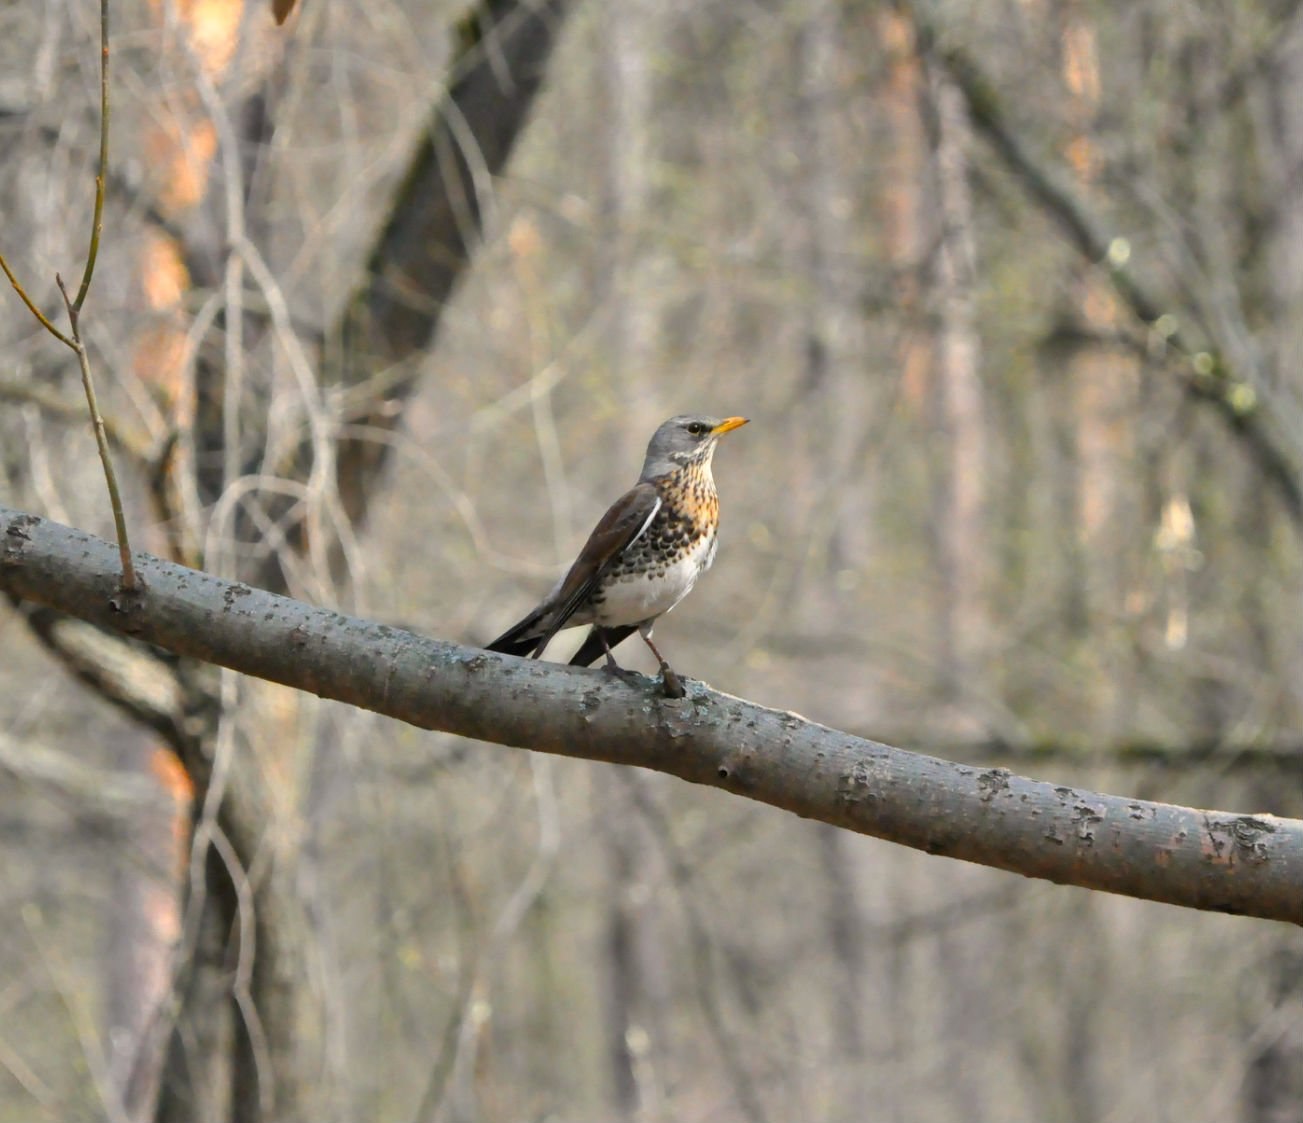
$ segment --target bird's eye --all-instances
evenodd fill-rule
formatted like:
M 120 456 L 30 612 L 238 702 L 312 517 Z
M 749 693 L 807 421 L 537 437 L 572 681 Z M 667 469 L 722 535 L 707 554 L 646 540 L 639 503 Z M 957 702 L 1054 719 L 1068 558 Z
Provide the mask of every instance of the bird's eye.
M 706 426 L 700 422 L 694 421 L 687 425 L 687 432 L 692 435 L 702 435 L 706 430 Z

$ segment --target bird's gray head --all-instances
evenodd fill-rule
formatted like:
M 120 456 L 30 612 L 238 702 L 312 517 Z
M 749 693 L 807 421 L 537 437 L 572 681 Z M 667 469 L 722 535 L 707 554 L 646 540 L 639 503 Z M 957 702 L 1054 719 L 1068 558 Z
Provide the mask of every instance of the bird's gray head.
M 747 423 L 747 419 L 740 417 L 719 418 L 702 415 L 680 415 L 667 420 L 655 432 L 649 443 L 640 479 L 647 480 L 660 476 L 692 463 L 709 465 L 719 436 Z

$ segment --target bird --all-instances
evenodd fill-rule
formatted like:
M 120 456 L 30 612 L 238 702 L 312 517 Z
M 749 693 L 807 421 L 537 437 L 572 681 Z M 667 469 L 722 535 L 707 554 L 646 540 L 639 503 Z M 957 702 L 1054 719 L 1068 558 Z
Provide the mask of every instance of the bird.
M 637 630 L 658 662 L 665 695 L 679 699 L 686 695 L 681 681 L 651 640 L 655 621 L 682 601 L 715 558 L 720 504 L 712 472 L 712 459 L 720 436 L 749 423 L 743 416 L 720 418 L 696 414 L 674 416 L 659 426 L 649 442 L 638 482 L 609 508 L 566 573 L 537 607 L 487 646 L 488 651 L 537 658 L 561 629 L 591 624 L 592 630 L 570 661 L 571 665 L 587 666 L 604 654 L 608 671 L 622 673 L 611 650 Z

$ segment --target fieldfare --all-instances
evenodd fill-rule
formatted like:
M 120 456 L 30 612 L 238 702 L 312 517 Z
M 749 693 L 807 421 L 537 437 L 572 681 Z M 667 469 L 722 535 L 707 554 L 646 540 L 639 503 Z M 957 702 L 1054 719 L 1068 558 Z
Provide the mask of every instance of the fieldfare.
M 710 465 L 719 436 L 748 423 L 744 417 L 675 416 L 658 427 L 649 444 L 638 483 L 614 503 L 599 522 L 569 570 L 538 607 L 487 646 L 488 650 L 537 658 L 559 630 L 591 623 L 592 631 L 569 663 L 585 667 L 604 653 L 608 670 L 620 671 L 611 650 L 637 630 L 659 663 L 664 691 L 669 697 L 684 697 L 683 685 L 651 640 L 655 620 L 678 604 L 713 561 L 716 550 L 719 502 Z

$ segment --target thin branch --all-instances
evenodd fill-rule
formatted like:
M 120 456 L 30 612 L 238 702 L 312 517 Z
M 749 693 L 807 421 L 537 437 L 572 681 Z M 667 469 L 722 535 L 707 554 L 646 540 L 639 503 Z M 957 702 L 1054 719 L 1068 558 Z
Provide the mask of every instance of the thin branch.
M 82 279 L 73 306 L 79 313 L 83 307 L 93 275 L 100 245 L 103 223 L 103 213 L 108 166 L 110 111 L 109 82 L 110 51 L 109 38 L 109 0 L 100 0 L 101 58 L 100 89 L 101 105 L 100 142 L 91 237 Z
M 253 998 L 253 972 L 256 947 L 255 893 L 239 855 L 227 836 L 214 822 L 208 841 L 228 872 L 235 892 L 238 929 L 237 941 L 237 958 L 231 982 L 231 993 L 242 1019 L 256 1075 L 258 1102 L 262 1118 L 271 1119 L 275 1102 L 274 1074 L 267 1034 Z
M 78 359 L 84 389 L 93 425 L 98 450 L 104 471 L 114 520 L 121 565 L 121 588 L 128 592 L 136 591 L 138 582 L 132 559 L 124 509 L 108 443 L 105 423 L 99 409 L 87 351 L 79 330 L 79 305 L 70 298 L 61 276 L 56 273 L 56 281 L 67 308 L 72 334 L 72 345 Z
M 869 741 L 693 684 L 685 700 L 660 697 L 651 679 L 616 679 L 597 671 L 495 655 L 293 601 L 142 554 L 138 560 L 152 593 L 122 610 L 113 546 L 97 537 L 0 506 L 0 590 L 186 656 L 382 713 L 418 727 L 561 755 L 655 769 L 840 827 L 926 851 L 1051 881 L 1206 910 L 1303 923 L 1303 820 L 1174 806 L 1037 781 L 1000 769 L 960 765 Z
M 1 253 L 0 264 L 11 284 L 31 313 L 46 330 L 76 354 L 110 498 L 121 559 L 121 589 L 133 593 L 137 588 L 137 579 L 132 560 L 124 510 L 108 444 L 105 422 L 98 407 L 86 346 L 80 334 L 79 316 L 89 289 L 101 239 L 108 156 L 109 112 L 109 15 L 108 0 L 100 0 L 101 44 L 101 109 L 99 161 L 97 171 L 92 232 L 81 283 L 75 299 L 70 297 L 61 275 L 56 273 L 55 279 L 69 316 L 70 334 L 60 332 L 33 302 Z
M 159 734 L 181 755 L 188 758 L 199 752 L 193 730 L 187 728 L 188 720 L 186 685 L 175 668 L 161 653 L 129 642 L 118 636 L 38 605 L 20 602 L 18 609 L 33 634 L 70 673 L 127 716 Z
M 76 350 L 74 342 L 51 322 L 32 300 L 10 266 L 2 253 L 0 253 L 0 268 L 6 275 L 14 289 L 28 309 L 46 331 L 71 349 Z

